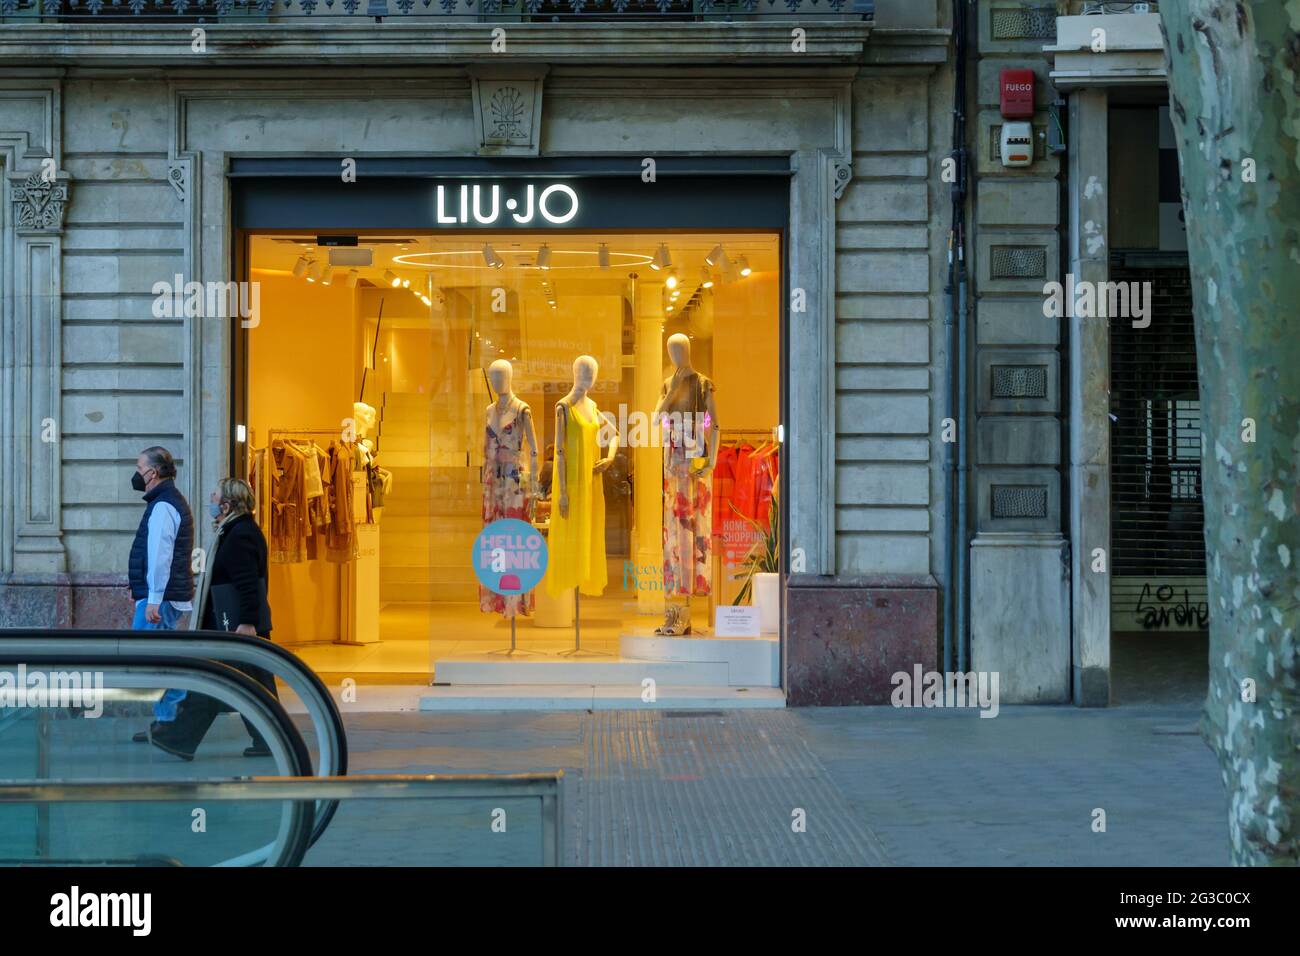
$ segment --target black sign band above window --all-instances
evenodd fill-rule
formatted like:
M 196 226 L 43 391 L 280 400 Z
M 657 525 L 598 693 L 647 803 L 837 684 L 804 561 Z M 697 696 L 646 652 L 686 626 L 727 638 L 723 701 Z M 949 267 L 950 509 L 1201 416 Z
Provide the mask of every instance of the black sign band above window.
M 789 160 L 767 157 L 697 159 L 657 162 L 650 177 L 641 163 L 630 160 L 545 161 L 521 162 L 457 160 L 358 160 L 349 174 L 341 160 L 318 158 L 299 160 L 232 160 L 230 172 L 237 229 L 415 229 L 439 231 L 690 229 L 784 229 L 789 215 Z

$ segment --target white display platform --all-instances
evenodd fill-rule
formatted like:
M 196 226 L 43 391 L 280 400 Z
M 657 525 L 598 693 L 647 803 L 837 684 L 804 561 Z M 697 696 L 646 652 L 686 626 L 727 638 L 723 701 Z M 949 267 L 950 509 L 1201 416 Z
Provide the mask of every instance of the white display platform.
M 778 709 L 786 706 L 783 691 L 773 688 L 684 687 L 680 686 L 658 687 L 655 701 L 643 701 L 640 687 L 621 685 L 470 685 L 428 688 L 420 702 L 420 710 L 438 712 L 497 711 L 578 711 L 601 710 L 695 710 Z
M 639 688 L 643 680 L 649 678 L 660 684 L 699 686 L 729 686 L 726 663 L 659 660 L 644 660 L 599 656 L 583 657 L 531 656 L 520 658 L 484 654 L 438 659 L 435 663 L 435 679 L 438 684 L 464 685 L 633 685 Z
M 719 662 L 727 666 L 727 684 L 731 686 L 766 687 L 780 687 L 780 658 L 779 639 L 775 636 L 763 636 L 755 638 L 725 638 L 706 636 L 666 637 L 647 632 L 620 635 L 620 653 L 623 657 L 649 661 L 706 662 Z

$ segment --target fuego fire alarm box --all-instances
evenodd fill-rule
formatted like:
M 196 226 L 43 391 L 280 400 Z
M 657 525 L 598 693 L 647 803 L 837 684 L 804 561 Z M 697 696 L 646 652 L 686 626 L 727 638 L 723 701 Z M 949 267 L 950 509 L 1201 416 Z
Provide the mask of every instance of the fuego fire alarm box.
M 1000 109 L 1002 117 L 1008 119 L 1032 119 L 1034 112 L 1034 85 L 1035 77 L 1032 69 L 1015 68 L 1000 70 Z

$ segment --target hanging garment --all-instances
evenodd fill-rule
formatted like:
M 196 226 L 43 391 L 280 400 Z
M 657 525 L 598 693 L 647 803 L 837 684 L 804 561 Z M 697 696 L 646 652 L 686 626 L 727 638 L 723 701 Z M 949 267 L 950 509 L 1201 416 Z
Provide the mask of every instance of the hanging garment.
M 527 420 L 531 415 L 529 407 L 521 402 L 512 419 L 495 430 L 490 423 L 486 427 L 485 452 L 482 480 L 483 491 L 482 518 L 484 525 L 497 520 L 511 518 L 531 522 L 531 500 L 527 495 L 527 473 L 522 464 Z M 487 613 L 499 613 L 508 618 L 532 612 L 535 602 L 534 593 L 507 595 L 499 594 L 479 584 L 480 611 Z M 575 500 L 570 491 L 570 508 Z
M 352 476 L 355 457 L 351 444 L 337 441 L 331 443 L 329 451 L 329 525 L 325 532 L 325 560 L 338 563 L 352 561 L 357 555 L 357 544 L 353 511 L 353 489 Z
M 720 448 L 713 476 L 712 488 L 713 500 L 713 534 L 718 535 L 723 534 L 725 520 L 734 516 L 731 506 L 734 496 L 737 469 L 742 457 L 742 451 L 739 446 L 727 445 Z
M 589 411 L 566 406 L 565 451 L 564 462 L 568 501 L 568 517 L 561 516 L 558 503 L 558 480 L 554 486 L 557 499 L 552 509 L 548 546 L 549 551 L 548 566 L 545 578 L 548 593 L 557 596 L 576 585 L 584 595 L 601 595 L 607 583 L 605 543 L 605 507 L 602 476 L 593 475 L 592 469 L 601 456 L 597 440 L 601 423 L 593 402 L 584 401 Z
M 708 403 L 715 385 L 706 377 L 693 370 L 677 373 L 664 383 L 660 406 L 662 419 L 664 513 L 663 526 L 663 587 L 667 595 L 708 595 L 711 590 L 711 565 L 713 522 L 711 477 L 701 475 L 700 466 L 708 461 L 707 430 L 712 424 L 708 416 Z
M 271 450 L 270 541 L 270 562 L 275 563 L 296 563 L 306 560 L 307 526 L 307 501 L 304 482 L 304 460 L 288 443 L 275 442 Z

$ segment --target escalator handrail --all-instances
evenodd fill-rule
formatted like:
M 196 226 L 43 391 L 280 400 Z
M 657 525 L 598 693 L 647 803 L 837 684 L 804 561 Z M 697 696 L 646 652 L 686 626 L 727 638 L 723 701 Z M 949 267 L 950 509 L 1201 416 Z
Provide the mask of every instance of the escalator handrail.
M 39 651 L 39 644 L 58 642 L 60 649 L 75 650 L 78 643 L 83 642 L 88 651 L 106 643 L 114 645 L 111 652 L 137 658 L 159 651 L 196 659 L 229 660 L 261 666 L 282 678 L 303 701 L 315 726 L 322 760 L 316 772 L 321 776 L 342 776 L 347 774 L 347 740 L 342 718 L 332 695 L 316 673 L 295 654 L 263 638 L 246 636 L 224 631 L 190 631 L 180 632 L 109 629 L 56 629 L 10 628 L 0 630 L 0 661 L 19 653 L 19 649 L 30 642 L 33 652 Z M 337 809 L 335 803 L 327 803 L 317 808 L 312 844 L 322 836 Z M 286 667 L 265 666 L 269 663 L 283 663 Z
M 19 663 L 41 667 L 51 663 L 75 669 L 97 669 L 108 675 L 130 675 L 140 686 L 196 684 L 192 689 L 236 706 L 241 714 L 265 726 L 259 727 L 273 747 L 287 756 L 289 774 L 295 779 L 311 773 L 311 757 L 301 734 L 280 702 L 261 683 L 234 667 L 204 658 L 138 657 L 126 662 L 114 655 L 64 655 L 47 653 L 27 656 Z M 314 830 L 315 806 L 308 801 L 285 809 L 280 832 L 272 843 L 242 856 L 252 860 L 300 860 L 310 845 Z M 2 780 L 0 790 L 12 791 L 44 787 L 53 781 L 29 780 Z M 70 782 L 93 785 L 105 781 L 81 780 Z M 143 783 L 135 780 L 118 781 L 114 785 Z M 0 650 L 0 667 L 5 664 L 7 655 Z

